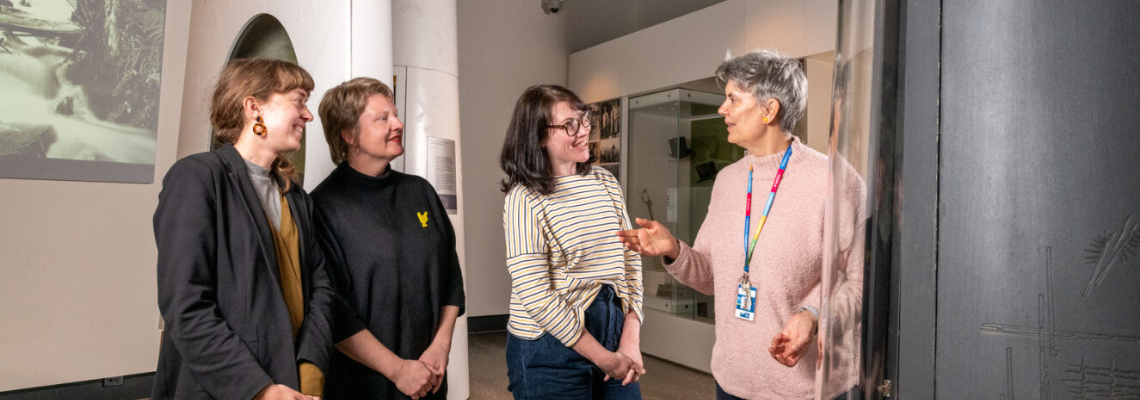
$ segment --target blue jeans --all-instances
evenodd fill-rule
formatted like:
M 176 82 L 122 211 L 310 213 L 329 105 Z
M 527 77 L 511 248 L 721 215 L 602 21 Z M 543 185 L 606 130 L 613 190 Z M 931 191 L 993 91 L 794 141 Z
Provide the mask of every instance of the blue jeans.
M 506 354 L 510 390 L 516 400 L 571 399 L 575 400 L 592 399 L 641 400 L 640 385 L 635 382 L 625 386 L 621 386 L 621 379 L 604 382 L 605 373 L 588 360 L 549 334 L 545 334 L 536 340 L 526 340 L 508 334 Z M 615 351 L 619 344 L 625 317 L 619 299 L 609 285 L 604 285 L 585 313 L 585 329 L 609 351 Z
M 745 400 L 745 399 L 729 394 L 722 389 L 718 383 L 716 383 L 716 400 Z

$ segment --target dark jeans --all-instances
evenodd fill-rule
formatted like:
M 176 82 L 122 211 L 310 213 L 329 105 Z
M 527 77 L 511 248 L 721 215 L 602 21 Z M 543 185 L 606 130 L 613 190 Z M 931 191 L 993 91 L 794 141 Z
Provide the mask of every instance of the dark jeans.
M 857 400 L 862 399 L 862 394 L 858 386 L 855 386 L 846 393 L 838 396 L 833 400 Z M 745 400 L 745 399 L 731 395 L 723 391 L 718 382 L 716 385 L 716 400 Z
M 536 340 L 521 339 L 508 334 L 506 355 L 509 383 L 508 388 L 516 400 L 580 399 L 594 399 L 641 400 L 640 386 L 637 382 L 621 386 L 621 379 L 604 382 L 605 373 L 588 360 L 547 333 Z M 585 313 L 585 329 L 609 351 L 615 351 L 619 344 L 625 316 L 617 296 L 609 285 L 604 285 Z
M 716 383 L 716 400 L 745 400 L 727 393 L 720 387 L 719 383 Z

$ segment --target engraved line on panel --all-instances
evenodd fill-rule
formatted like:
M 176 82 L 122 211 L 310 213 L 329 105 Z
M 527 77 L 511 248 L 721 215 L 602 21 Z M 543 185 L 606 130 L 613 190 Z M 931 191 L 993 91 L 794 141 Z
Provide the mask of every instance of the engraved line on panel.
M 982 323 L 981 332 L 986 333 L 1036 338 L 1040 341 L 1049 338 L 1048 353 L 1053 356 L 1059 355 L 1059 350 L 1056 344 L 1056 340 L 1087 341 L 1100 340 L 1130 343 L 1140 343 L 1140 336 L 1132 336 L 1100 333 L 1084 331 L 1074 331 L 1055 329 L 1055 322 L 1053 306 L 1053 297 L 1054 285 L 1052 279 L 1052 246 L 1046 246 L 1046 275 L 1047 279 L 1045 293 L 1038 293 L 1038 327 L 1033 327 L 995 323 Z M 1130 221 L 1131 216 L 1126 220 L 1126 224 Z M 1044 348 L 1045 344 L 1038 344 Z
M 1046 294 L 1048 298 L 1048 328 L 1052 330 L 1056 330 L 1056 323 L 1054 301 L 1054 285 L 1052 271 L 1053 267 L 1052 258 L 1052 247 L 1047 245 L 1046 250 Z M 1050 337 L 1049 350 L 1050 355 L 1055 357 L 1059 355 L 1059 349 L 1057 343 L 1056 338 Z
M 1125 219 L 1119 232 L 1103 233 L 1096 236 L 1085 250 L 1087 263 L 1095 265 L 1094 271 L 1087 284 L 1082 296 L 1087 298 L 1091 293 L 1093 288 L 1101 284 L 1115 265 L 1128 263 L 1134 257 L 1140 254 L 1140 225 L 1132 221 L 1132 215 L 1128 215 Z
M 1133 336 L 1075 331 L 1052 329 L 1046 329 L 1005 324 L 989 323 L 984 323 L 981 328 L 981 332 L 986 333 L 1028 337 L 1037 337 L 1040 335 L 1051 338 L 1062 340 L 1071 340 L 1086 341 L 1101 340 L 1131 343 L 1140 343 L 1140 337 Z
M 1140 399 L 1140 370 L 1118 369 L 1114 358 L 1110 359 L 1110 364 L 1107 368 L 1088 365 L 1083 356 L 1079 364 L 1069 364 L 1065 370 L 1067 378 L 1061 380 L 1068 385 L 1067 392 L 1076 400 L 1092 399 Z
M 1016 336 L 1037 339 L 1039 360 L 1039 395 L 1041 399 L 1050 400 L 1052 380 L 1057 378 L 1050 371 L 1047 360 L 1051 356 L 1055 358 L 1061 355 L 1057 340 L 1078 341 L 1104 341 L 1140 344 L 1140 336 L 1134 336 L 1056 329 L 1054 298 L 1055 287 L 1053 273 L 1052 246 L 1046 246 L 1045 251 L 1046 284 L 1044 292 L 1037 294 L 1037 327 L 992 323 L 984 323 L 981 327 L 982 333 Z M 1066 392 L 1076 399 L 1123 399 L 1140 400 L 1140 371 L 1119 369 L 1113 358 L 1109 367 L 1100 367 L 1087 365 L 1082 354 L 1080 364 L 1070 364 L 1062 372 L 1062 382 L 1068 385 Z M 1006 347 L 1006 393 L 998 395 L 1001 400 L 1013 400 L 1014 395 L 1013 374 L 1013 356 L 1011 347 Z M 1125 238 L 1126 241 L 1140 241 L 1140 225 L 1129 226 L 1130 217 L 1125 220 L 1126 228 L 1138 233 L 1129 233 L 1134 239 Z M 1116 242 L 1110 250 L 1118 252 L 1127 250 L 1126 242 Z M 1126 258 L 1119 259 L 1126 262 Z
M 1048 337 L 1042 333 L 1047 330 L 1055 330 L 1055 314 L 1053 304 L 1053 285 L 1051 272 L 1052 266 L 1052 246 L 1047 246 L 1045 250 L 1046 293 L 1038 295 L 1038 318 L 1040 331 L 1038 335 L 1039 375 L 1039 391 L 1041 400 L 1050 400 L 1051 394 L 1051 387 L 1047 356 L 1051 355 L 1055 357 L 1060 353 L 1056 345 L 1056 337 Z
M 1000 399 L 1005 400 L 1014 400 L 1013 368 L 1013 364 L 1012 347 L 1006 346 L 1006 394 L 1000 395 Z

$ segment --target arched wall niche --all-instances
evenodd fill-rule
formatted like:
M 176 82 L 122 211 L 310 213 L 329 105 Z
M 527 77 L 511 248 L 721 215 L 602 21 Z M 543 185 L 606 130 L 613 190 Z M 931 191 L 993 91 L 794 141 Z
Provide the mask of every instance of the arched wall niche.
M 298 63 L 298 59 L 290 36 L 279 20 L 270 14 L 263 13 L 254 16 L 247 22 L 235 39 L 225 63 L 235 59 L 248 58 L 266 58 Z M 300 150 L 284 155 L 294 166 L 298 175 L 298 182 L 303 182 L 305 167 L 306 140 L 301 140 L 302 145 Z M 213 133 L 211 129 L 211 150 L 221 147 L 221 143 L 213 139 Z

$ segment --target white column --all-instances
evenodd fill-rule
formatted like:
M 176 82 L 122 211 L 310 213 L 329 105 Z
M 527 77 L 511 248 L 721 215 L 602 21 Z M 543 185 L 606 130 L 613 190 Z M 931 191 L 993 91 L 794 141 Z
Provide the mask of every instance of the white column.
M 393 79 L 392 5 L 390 0 L 352 0 L 351 9 L 350 70 L 347 75 L 351 78 L 366 76 L 376 78 L 392 87 Z
M 392 0 L 392 31 L 394 64 L 407 68 L 405 109 L 400 111 L 405 123 L 405 140 L 404 172 L 422 176 L 432 181 L 434 171 L 429 171 L 428 137 L 454 141 L 455 160 L 454 190 L 459 199 L 463 196 L 461 162 L 461 147 L 459 125 L 456 0 Z M 464 315 L 456 322 L 448 368 L 449 399 L 468 399 L 470 392 L 468 358 L 467 319 Z M 457 212 L 449 215 L 457 237 L 456 250 L 466 275 L 464 239 L 464 211 L 461 207 L 462 201 L 456 201 Z

